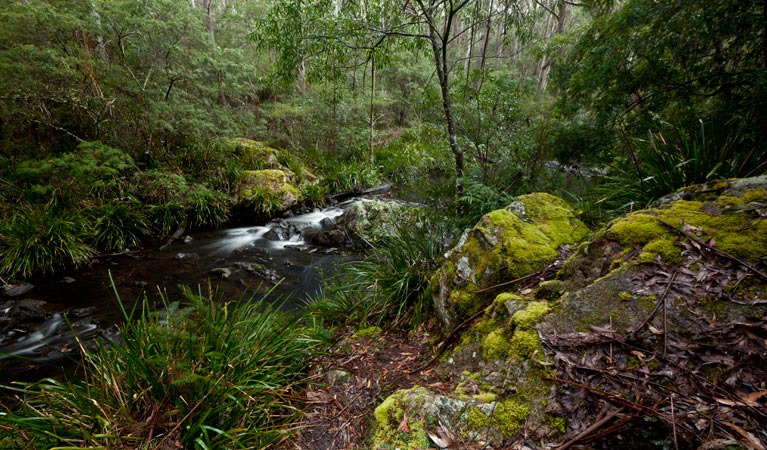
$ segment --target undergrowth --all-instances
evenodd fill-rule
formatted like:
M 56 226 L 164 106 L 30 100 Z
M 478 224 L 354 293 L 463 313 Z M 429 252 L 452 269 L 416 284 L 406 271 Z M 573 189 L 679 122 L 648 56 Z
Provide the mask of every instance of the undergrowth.
M 318 331 L 299 326 L 296 319 L 265 305 L 265 299 L 244 298 L 225 302 L 215 293 L 204 294 L 185 289 L 185 305 L 169 304 L 160 312 L 150 310 L 147 300 L 128 312 L 119 301 L 125 321 L 117 337 L 100 339 L 94 347 L 80 343 L 83 359 L 80 375 L 5 386 L 14 393 L 13 404 L 0 410 L 0 449 L 78 448 L 161 449 L 263 448 L 285 439 L 284 426 L 296 413 L 290 394 L 303 377 L 309 359 L 321 342 Z

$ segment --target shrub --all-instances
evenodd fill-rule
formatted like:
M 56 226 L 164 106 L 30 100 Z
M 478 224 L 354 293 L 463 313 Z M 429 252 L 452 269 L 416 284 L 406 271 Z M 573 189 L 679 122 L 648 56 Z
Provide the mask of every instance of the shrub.
M 193 225 L 215 227 L 226 223 L 229 217 L 229 197 L 224 193 L 210 189 L 206 186 L 201 184 L 195 186 L 188 191 L 185 200 L 185 205 L 188 212 L 189 224 Z
M 148 235 L 150 231 L 149 223 L 136 202 L 122 202 L 101 205 L 88 211 L 92 224 L 91 246 L 101 251 L 108 251 L 121 250 L 139 245 L 144 237 Z
M 308 312 L 332 323 L 350 324 L 360 326 L 388 324 L 392 326 L 415 325 L 423 321 L 431 303 L 427 289 L 432 276 L 442 262 L 443 255 L 452 242 L 452 228 L 445 222 L 423 216 L 418 222 L 398 226 L 393 235 L 382 239 L 377 247 L 364 260 L 349 262 L 324 283 L 322 295 L 308 303 Z
M 86 198 L 110 198 L 120 196 L 126 188 L 128 179 L 137 169 L 133 159 L 121 150 L 96 142 L 81 142 L 75 153 L 65 153 L 57 157 L 43 160 L 31 160 L 20 162 L 14 174 L 18 184 L 27 188 L 30 201 L 39 201 L 48 202 L 51 195 L 57 195 L 73 205 Z

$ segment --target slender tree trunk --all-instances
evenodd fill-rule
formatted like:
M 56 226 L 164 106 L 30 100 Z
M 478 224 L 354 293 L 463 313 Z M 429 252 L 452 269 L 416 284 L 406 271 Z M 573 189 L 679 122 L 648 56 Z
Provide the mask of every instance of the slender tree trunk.
M 369 162 L 372 167 L 375 163 L 374 150 L 374 133 L 375 129 L 374 106 L 374 101 L 376 84 L 375 61 L 375 52 L 372 52 L 370 60 L 371 64 L 371 83 L 369 109 L 369 122 L 370 126 L 369 133 L 369 149 L 370 153 L 369 158 Z
M 205 25 L 205 30 L 209 35 L 212 43 L 215 48 L 215 43 L 213 22 L 213 18 L 211 12 L 211 0 L 203 0 L 203 8 L 206 12 Z
M 434 10 L 439 6 L 439 2 L 434 2 L 427 5 L 424 0 L 416 0 L 429 29 L 428 37 L 432 48 L 438 80 L 440 85 L 444 113 L 446 119 L 450 148 L 454 155 L 456 175 L 455 196 L 456 200 L 463 196 L 464 182 L 464 154 L 457 140 L 457 129 L 449 87 L 449 72 L 447 62 L 447 45 L 452 39 L 452 29 L 453 21 L 460 9 L 468 4 L 470 0 L 462 0 L 457 6 L 451 0 L 442 5 L 445 7 L 443 28 L 438 28 L 435 21 Z M 461 215 L 460 203 L 456 201 L 456 214 Z
M 454 155 L 456 174 L 456 182 L 455 195 L 456 199 L 460 198 L 463 194 L 464 155 L 457 140 L 457 129 L 454 116 L 449 88 L 449 81 L 446 60 L 446 51 L 441 38 L 432 27 L 430 33 L 430 40 L 435 60 L 435 64 L 441 91 L 443 103 L 443 108 L 447 124 L 450 147 Z
M 484 78 L 484 74 L 486 67 L 488 46 L 491 34 L 492 22 L 492 13 L 494 6 L 494 1 L 490 0 L 487 15 L 481 51 L 480 54 L 480 61 L 479 66 L 480 76 L 475 81 L 474 87 L 475 93 L 479 93 Z

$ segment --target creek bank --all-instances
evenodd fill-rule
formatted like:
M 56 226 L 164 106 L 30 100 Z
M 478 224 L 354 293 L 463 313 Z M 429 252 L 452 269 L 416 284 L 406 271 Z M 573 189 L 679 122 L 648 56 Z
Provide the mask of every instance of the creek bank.
M 206 294 L 233 299 L 251 296 L 280 304 L 286 309 L 299 308 L 306 296 L 316 295 L 320 287 L 320 278 L 333 272 L 337 264 L 359 257 L 344 229 L 336 221 L 349 208 L 361 199 L 352 199 L 335 206 L 273 220 L 265 225 L 223 229 L 218 231 L 179 235 L 158 251 L 123 253 L 101 257 L 90 268 L 63 274 L 57 279 L 35 280 L 9 287 L 0 294 L 0 378 L 16 377 L 23 369 L 33 376 L 40 368 L 66 362 L 66 356 L 76 354 L 75 336 L 90 338 L 122 322 L 115 291 L 128 309 L 146 296 L 154 307 L 162 307 L 163 299 L 170 302 L 184 300 L 180 286 L 197 286 Z M 336 235 L 336 240 L 321 239 L 317 235 Z M 24 356 L 24 362 L 12 356 Z
M 627 442 L 687 443 L 713 449 L 732 444 L 756 449 L 767 447 L 767 276 L 767 213 L 767 176 L 752 179 L 723 181 L 687 189 L 659 201 L 652 207 L 615 220 L 572 249 L 566 263 L 558 252 L 531 252 L 529 261 L 513 242 L 541 244 L 540 235 L 524 231 L 527 209 L 510 208 L 485 216 L 454 249 L 434 282 L 440 286 L 438 316 L 442 326 L 469 323 L 457 346 L 422 373 L 440 372 L 453 382 L 448 386 L 408 385 L 386 397 L 370 418 L 377 424 L 371 448 L 531 448 L 557 448 L 589 443 L 592 448 L 614 448 Z M 574 241 L 586 237 L 579 224 L 568 219 L 570 226 L 556 234 Z

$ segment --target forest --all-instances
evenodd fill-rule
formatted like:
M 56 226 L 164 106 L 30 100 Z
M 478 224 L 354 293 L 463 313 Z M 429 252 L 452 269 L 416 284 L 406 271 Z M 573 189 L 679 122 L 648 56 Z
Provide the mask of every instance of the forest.
M 0 448 L 290 448 L 287 430 L 300 420 L 300 399 L 311 359 L 331 348 L 341 331 L 383 327 L 414 333 L 429 322 L 432 277 L 464 230 L 523 195 L 542 191 L 563 198 L 582 222 L 593 230 L 685 187 L 726 179 L 754 177 L 767 173 L 767 2 L 752 0 L 218 0 L 8 0 L 0 10 L 0 287 L 47 280 L 90 267 L 96 259 L 158 247 L 179 232 L 209 231 L 329 206 L 339 194 L 351 195 L 386 185 L 397 200 L 420 205 L 422 217 L 367 250 L 367 257 L 324 286 L 324 297 L 310 303 L 298 318 L 249 302 L 217 302 L 195 287 L 186 290 L 190 306 L 169 319 L 143 308 L 122 310 L 126 320 L 119 345 L 80 346 L 85 366 L 81 378 L 5 385 L 19 403 L 0 402 Z

